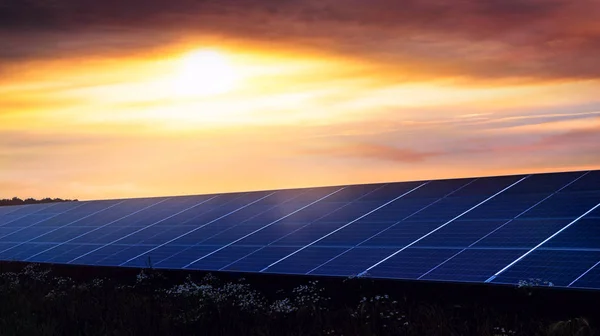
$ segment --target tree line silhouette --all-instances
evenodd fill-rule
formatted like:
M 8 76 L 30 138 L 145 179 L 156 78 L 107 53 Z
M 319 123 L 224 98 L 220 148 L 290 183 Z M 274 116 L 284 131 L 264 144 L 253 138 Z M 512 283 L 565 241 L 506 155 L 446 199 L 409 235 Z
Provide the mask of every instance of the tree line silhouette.
M 23 199 L 16 197 L 11 198 L 13 199 L 0 199 L 0 206 L 22 205 L 29 204 L 55 203 L 60 202 L 70 202 L 79 201 L 76 199 L 72 199 L 50 198 L 37 199 L 31 198 Z

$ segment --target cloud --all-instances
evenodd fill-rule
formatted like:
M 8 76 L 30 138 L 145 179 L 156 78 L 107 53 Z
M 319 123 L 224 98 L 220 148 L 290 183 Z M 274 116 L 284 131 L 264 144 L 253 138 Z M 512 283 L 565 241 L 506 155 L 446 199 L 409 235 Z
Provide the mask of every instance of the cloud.
M 363 143 L 352 144 L 351 143 L 335 146 L 307 149 L 301 150 L 302 154 L 307 154 L 321 156 L 331 156 L 335 157 L 374 160 L 399 162 L 402 163 L 420 163 L 436 156 L 440 155 L 440 153 L 430 152 L 423 152 L 406 148 L 399 148 L 392 146 L 375 144 Z
M 444 76 L 477 79 L 501 79 L 519 78 L 543 80 L 556 79 L 599 79 L 600 71 L 596 58 L 600 51 L 600 3 L 595 0 L 491 0 L 487 1 L 471 0 L 444 1 L 434 0 L 411 0 L 396 2 L 385 0 L 308 0 L 302 1 L 234 0 L 212 1 L 179 0 L 152 2 L 141 0 L 118 1 L 72 0 L 7 0 L 0 3 L 0 39 L 4 45 L 0 52 L 0 60 L 51 57 L 60 55 L 114 53 L 145 50 L 166 45 L 191 35 L 216 36 L 225 41 L 238 39 L 287 45 L 312 47 L 351 57 L 380 63 L 404 73 L 427 77 Z
M 62 133 L 45 133 L 21 131 L 0 131 L 0 135 L 2 138 L 2 144 L 0 147 L 3 151 L 14 151 L 45 150 L 63 150 L 66 148 L 75 148 L 93 145 L 104 145 L 117 143 L 125 139 L 116 137 L 110 138 L 104 136 L 84 134 Z

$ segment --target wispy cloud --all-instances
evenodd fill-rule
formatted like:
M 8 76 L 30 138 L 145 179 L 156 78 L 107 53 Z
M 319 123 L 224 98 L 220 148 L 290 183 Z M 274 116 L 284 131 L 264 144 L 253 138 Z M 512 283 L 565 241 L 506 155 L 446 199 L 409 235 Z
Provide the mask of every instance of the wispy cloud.
M 352 144 L 351 143 L 338 146 L 317 148 L 304 150 L 300 153 L 314 155 L 331 157 L 356 158 L 366 160 L 377 160 L 390 161 L 400 163 L 419 163 L 436 156 L 441 153 L 429 152 L 423 152 L 416 150 L 385 145 L 364 143 Z

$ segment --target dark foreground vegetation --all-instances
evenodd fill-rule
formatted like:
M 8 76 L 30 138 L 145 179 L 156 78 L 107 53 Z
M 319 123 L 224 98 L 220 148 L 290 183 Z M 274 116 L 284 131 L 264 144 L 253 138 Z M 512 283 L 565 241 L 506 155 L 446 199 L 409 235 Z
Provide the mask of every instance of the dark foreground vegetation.
M 575 335 L 582 336 L 595 335 L 592 316 L 573 316 L 551 317 L 530 305 L 518 304 L 509 307 L 481 304 L 469 299 L 463 304 L 424 300 L 406 295 L 387 295 L 385 286 L 367 285 L 364 279 L 337 280 L 333 289 L 327 279 L 317 281 L 305 278 L 291 286 L 284 282 L 266 282 L 264 277 L 257 287 L 242 278 L 222 275 L 198 274 L 179 275 L 176 281 L 169 273 L 152 270 L 131 270 L 126 276 L 98 277 L 81 269 L 75 269 L 73 278 L 43 265 L 30 265 L 12 266 L 0 265 L 0 335 L 416 335 Z M 520 291 L 523 297 L 535 297 L 536 288 L 510 289 Z M 562 308 L 574 302 L 563 302 Z
M 54 198 L 49 198 L 37 199 L 31 198 L 23 199 L 16 197 L 11 198 L 13 199 L 0 199 L 0 206 L 6 206 L 19 205 L 30 204 L 53 203 L 62 202 L 66 202 L 79 201 L 76 199 L 72 200 L 68 199 Z

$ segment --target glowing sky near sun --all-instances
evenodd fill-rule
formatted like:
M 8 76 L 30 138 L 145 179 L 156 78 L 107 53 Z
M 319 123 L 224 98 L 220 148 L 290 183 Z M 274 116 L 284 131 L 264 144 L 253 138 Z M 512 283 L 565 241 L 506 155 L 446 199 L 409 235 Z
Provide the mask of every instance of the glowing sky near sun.
M 172 0 L 168 2 L 67 0 L 34 0 L 0 5 L 0 197 L 58 197 L 88 199 L 187 194 L 310 186 L 600 168 L 600 20 L 600 3 L 596 0 L 526 0 L 441 2 L 432 0 L 387 1 L 383 0 L 217 1 Z

